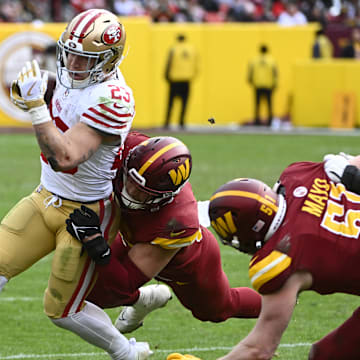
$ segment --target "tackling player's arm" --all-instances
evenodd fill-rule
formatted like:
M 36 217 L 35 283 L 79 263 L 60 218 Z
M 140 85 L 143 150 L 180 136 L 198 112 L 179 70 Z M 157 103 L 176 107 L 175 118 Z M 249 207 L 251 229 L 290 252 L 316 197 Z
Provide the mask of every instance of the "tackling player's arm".
M 176 232 L 171 232 L 163 237 L 157 237 L 152 240 L 151 243 L 137 243 L 131 248 L 128 254 L 129 257 L 132 261 L 147 277 L 151 278 L 155 276 L 166 266 L 179 250 L 190 245 L 195 241 L 201 239 L 202 235 L 200 228 L 186 228 L 184 229 L 176 229 Z M 182 237 L 177 237 L 181 234 Z
M 152 278 L 156 276 L 170 261 L 181 248 L 169 249 L 165 249 L 160 246 L 147 243 L 136 243 L 130 250 L 128 254 L 129 257 L 132 261 L 148 278 Z
M 274 354 L 276 349 L 280 342 L 282 336 L 290 321 L 296 302 L 298 294 L 301 290 L 307 289 L 311 286 L 312 280 L 311 274 L 307 272 L 296 272 L 290 276 L 283 286 L 277 291 L 270 294 L 263 295 L 261 311 L 260 315 L 254 327 L 248 335 L 228 354 L 218 360 L 239 360 L 262 359 L 271 359 Z

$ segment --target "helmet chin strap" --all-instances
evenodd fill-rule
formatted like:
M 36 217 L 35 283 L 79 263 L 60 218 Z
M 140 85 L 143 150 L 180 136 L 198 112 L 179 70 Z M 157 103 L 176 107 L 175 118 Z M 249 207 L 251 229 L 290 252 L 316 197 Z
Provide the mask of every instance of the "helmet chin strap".
M 122 190 L 121 193 L 121 199 L 124 205 L 128 208 L 133 210 L 137 210 L 144 209 L 144 205 L 142 204 L 141 204 L 131 197 L 131 196 L 127 191 L 125 185 L 124 185 Z
M 82 80 L 76 80 L 72 79 L 70 75 L 68 73 L 68 77 L 70 84 L 71 82 L 72 88 L 78 89 L 83 88 L 85 88 L 87 85 L 88 83 L 89 85 L 90 75 L 84 79 Z M 84 86 L 85 84 L 86 86 Z
M 276 231 L 280 226 L 285 216 L 287 207 L 285 199 L 283 195 L 279 194 L 279 203 L 278 210 L 270 226 L 268 231 L 265 236 L 264 241 L 264 243 L 270 239 L 270 238 Z

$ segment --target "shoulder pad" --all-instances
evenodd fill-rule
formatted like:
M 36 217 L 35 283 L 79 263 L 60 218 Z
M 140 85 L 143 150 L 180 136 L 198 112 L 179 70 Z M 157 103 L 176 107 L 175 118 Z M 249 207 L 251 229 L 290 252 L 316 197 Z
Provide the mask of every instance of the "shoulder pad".
M 249 266 L 249 275 L 253 288 L 261 293 L 261 288 L 269 283 L 284 273 L 290 267 L 292 260 L 289 256 L 285 254 L 275 250 L 260 260 L 259 257 L 254 257 Z
M 89 105 L 82 115 L 81 121 L 103 132 L 118 135 L 126 133 L 130 130 L 135 113 L 135 103 L 131 89 L 121 82 L 120 81 L 112 80 L 98 85 L 97 89 L 90 94 Z

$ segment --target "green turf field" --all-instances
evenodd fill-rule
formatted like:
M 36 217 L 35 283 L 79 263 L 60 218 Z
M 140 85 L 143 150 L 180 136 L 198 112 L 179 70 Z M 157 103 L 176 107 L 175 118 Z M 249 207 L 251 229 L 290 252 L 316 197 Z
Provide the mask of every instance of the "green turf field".
M 342 151 L 354 154 L 359 152 L 359 139 L 355 136 L 269 135 L 231 134 L 222 135 L 218 134 L 180 134 L 177 136 L 188 145 L 193 155 L 193 171 L 191 177 L 193 188 L 198 200 L 207 200 L 214 190 L 224 182 L 236 177 L 256 177 L 272 185 L 282 170 L 290 163 L 299 160 L 321 160 L 324 154 Z M 42 295 L 46 285 L 51 259 L 50 255 L 10 282 L 0 296 L 0 360 L 11 359 L 82 359 L 106 359 L 107 355 L 69 332 L 55 327 L 42 312 Z M 165 308 L 158 310 L 147 317 L 144 326 L 132 334 L 139 340 L 148 341 L 154 350 L 153 360 L 165 360 L 168 352 L 189 352 L 198 356 L 205 360 L 213 360 L 228 352 L 253 326 L 254 320 L 232 319 L 220 324 L 203 323 L 193 318 L 174 297 Z M 352 296 L 338 294 L 329 296 L 320 296 L 310 291 L 301 295 L 291 323 L 282 340 L 277 359 L 289 360 L 306 359 L 310 344 L 321 337 L 344 321 L 359 304 L 359 299 Z M 13 135 L 0 134 L 0 219 L 22 197 L 27 194 L 39 183 L 39 151 L 33 134 Z M 247 271 L 249 257 L 234 250 L 221 246 L 224 268 L 233 286 L 249 286 Z M 112 309 L 108 314 L 115 320 L 118 311 Z

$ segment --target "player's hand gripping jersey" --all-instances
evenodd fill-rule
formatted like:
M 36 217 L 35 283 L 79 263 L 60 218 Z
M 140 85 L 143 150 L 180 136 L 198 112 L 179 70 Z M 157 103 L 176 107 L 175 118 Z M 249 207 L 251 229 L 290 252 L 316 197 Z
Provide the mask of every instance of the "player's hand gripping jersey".
M 285 197 L 287 205 L 287 212 L 281 226 L 263 247 L 256 254 L 250 264 L 249 274 L 253 287 L 263 294 L 273 292 L 280 288 L 291 274 L 300 270 L 307 270 L 312 274 L 313 280 L 311 289 L 321 294 L 340 292 L 360 295 L 360 271 L 357 271 L 360 254 L 360 196 L 346 190 L 342 183 L 334 184 L 325 173 L 324 163 L 300 162 L 290 165 L 280 176 L 281 185 L 285 187 Z
M 47 190 L 64 198 L 84 202 L 92 201 L 108 197 L 112 191 L 111 180 L 115 177 L 120 150 L 131 127 L 135 112 L 134 98 L 131 90 L 126 84 L 119 70 L 112 78 L 99 84 L 81 89 L 67 89 L 57 80 L 57 85 L 50 106 L 50 114 L 59 131 L 65 132 L 79 122 L 85 123 L 89 126 L 98 130 L 106 135 L 119 135 L 122 144 L 116 146 L 101 144 L 97 151 L 86 161 L 75 168 L 64 172 L 57 172 L 53 171 L 45 156 L 41 155 L 42 172 L 41 177 L 41 182 Z M 63 75 L 63 83 L 69 80 Z

